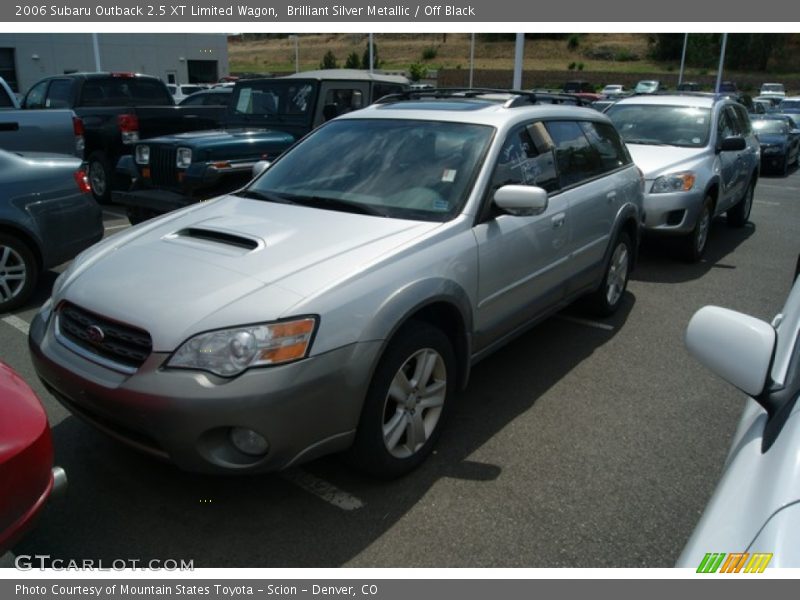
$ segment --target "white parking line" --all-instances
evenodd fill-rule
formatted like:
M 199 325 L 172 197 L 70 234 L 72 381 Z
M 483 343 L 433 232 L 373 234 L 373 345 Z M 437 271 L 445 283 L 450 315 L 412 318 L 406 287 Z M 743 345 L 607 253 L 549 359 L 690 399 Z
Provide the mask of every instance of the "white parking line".
M 105 209 L 102 210 L 104 214 L 118 218 L 122 218 L 127 219 L 127 215 L 119 213 Z
M 781 206 L 781 204 L 777 202 L 764 201 L 756 200 L 755 203 L 758 204 L 772 206 Z
M 132 225 L 128 224 L 124 224 L 126 225 L 121 225 L 105 227 L 105 231 L 128 228 Z
M 759 189 L 763 187 L 770 188 L 785 190 L 789 190 L 800 191 L 800 187 L 796 186 L 783 185 L 779 185 L 764 183 L 760 181 L 758 184 Z
M 8 315 L 10 316 L 3 317 L 2 321 L 13 327 L 27 336 L 29 332 L 29 324 L 25 321 L 14 315 Z
M 565 315 L 557 315 L 556 318 L 565 321 L 583 325 L 607 331 L 614 331 L 614 327 L 610 325 L 603 323 L 598 322 L 585 319 L 573 317 Z
M 300 469 L 292 469 L 281 473 L 281 477 L 310 493 L 315 495 L 325 501 L 345 511 L 350 511 L 362 508 L 364 504 L 360 499 L 348 493 L 341 490 L 333 485 L 306 472 Z

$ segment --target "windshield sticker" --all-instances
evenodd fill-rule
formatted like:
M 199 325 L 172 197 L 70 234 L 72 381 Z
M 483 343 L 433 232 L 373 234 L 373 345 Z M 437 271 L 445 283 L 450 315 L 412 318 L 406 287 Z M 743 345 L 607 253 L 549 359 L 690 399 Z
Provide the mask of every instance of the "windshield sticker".
M 433 210 L 440 212 L 445 212 L 449 210 L 449 204 L 446 200 L 440 199 L 436 199 L 433 203 Z
M 696 144 L 700 144 L 702 140 L 700 138 L 696 137 L 694 138 L 692 138 L 692 143 Z
M 457 174 L 457 170 L 453 169 L 445 169 L 442 176 L 441 181 L 444 182 L 450 183 L 454 182 Z
M 243 88 L 240 93 L 236 108 L 237 112 L 244 113 L 249 113 L 250 109 L 252 93 L 252 88 Z

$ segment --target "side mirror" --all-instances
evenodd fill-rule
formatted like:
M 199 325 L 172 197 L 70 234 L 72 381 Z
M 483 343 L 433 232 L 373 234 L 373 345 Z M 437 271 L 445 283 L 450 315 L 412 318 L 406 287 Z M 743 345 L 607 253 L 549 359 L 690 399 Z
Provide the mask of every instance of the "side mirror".
M 740 151 L 745 150 L 746 146 L 746 142 L 744 137 L 733 136 L 722 139 L 718 149 L 722 152 L 735 151 Z
M 765 322 L 750 316 L 727 309 L 714 306 L 706 306 L 695 313 L 688 326 L 685 337 L 685 343 L 690 353 L 702 364 L 714 373 L 751 396 L 757 396 L 762 393 L 766 385 L 777 336 L 773 327 Z
M 253 165 L 251 174 L 253 179 L 260 175 L 270 167 L 271 162 L 266 160 L 259 160 Z
M 512 215 L 517 216 L 527 216 L 539 214 L 545 211 L 548 205 L 548 196 L 546 191 L 540 187 L 520 185 L 505 185 L 496 190 L 493 197 L 494 204 Z

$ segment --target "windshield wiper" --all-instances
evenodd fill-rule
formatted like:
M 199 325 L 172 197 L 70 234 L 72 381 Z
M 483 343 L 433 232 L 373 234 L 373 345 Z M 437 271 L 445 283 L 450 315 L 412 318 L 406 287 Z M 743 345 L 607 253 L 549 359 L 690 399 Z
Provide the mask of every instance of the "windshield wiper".
M 665 143 L 658 140 L 652 139 L 647 139 L 641 138 L 643 139 L 624 139 L 625 143 L 634 144 L 663 146 L 670 145 Z
M 268 191 L 249 189 L 239 191 L 235 195 L 242 197 L 267 201 L 276 203 L 287 204 L 298 204 L 293 200 L 285 197 L 277 193 Z
M 387 213 L 372 206 L 340 199 L 316 196 L 292 196 L 292 202 L 305 206 L 327 209 L 344 212 L 385 217 Z

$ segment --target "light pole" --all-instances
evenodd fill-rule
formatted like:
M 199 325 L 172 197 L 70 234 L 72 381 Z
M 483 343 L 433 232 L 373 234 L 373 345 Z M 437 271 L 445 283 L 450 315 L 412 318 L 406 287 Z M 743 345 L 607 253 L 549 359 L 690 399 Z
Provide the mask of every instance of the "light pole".
M 299 72 L 299 34 L 290 34 L 288 38 L 294 40 L 295 64 L 295 73 Z
M 682 54 L 680 70 L 679 75 L 678 86 L 680 86 L 683 80 L 686 53 L 688 40 L 688 33 L 685 33 Z
M 524 58 L 524 33 L 516 33 L 515 57 L 512 89 L 519 90 L 522 86 L 522 69 Z
M 469 82 L 469 88 L 472 89 L 473 87 L 474 60 L 475 38 L 475 33 L 471 33 L 470 55 L 470 59 Z
M 723 33 L 722 44 L 719 64 L 716 83 L 715 89 L 715 93 L 719 94 L 721 85 L 725 55 L 726 51 L 727 37 L 728 33 Z

